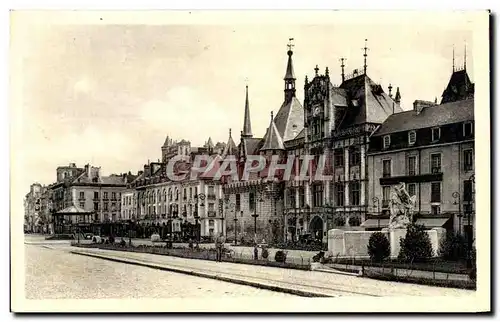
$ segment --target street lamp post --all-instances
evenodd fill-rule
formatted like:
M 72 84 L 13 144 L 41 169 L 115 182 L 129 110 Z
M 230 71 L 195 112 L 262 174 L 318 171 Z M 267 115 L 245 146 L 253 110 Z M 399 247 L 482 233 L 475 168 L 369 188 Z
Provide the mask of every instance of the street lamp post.
M 235 246 L 237 246 L 237 221 L 238 221 L 237 217 L 237 213 L 235 210 L 234 215 L 235 213 L 234 222 L 234 233 L 235 237 L 234 242 Z
M 372 199 L 373 203 L 377 205 L 377 211 L 378 225 L 378 229 L 380 229 L 380 214 L 381 216 L 380 209 L 380 201 L 378 197 L 375 197 Z
M 458 205 L 458 209 L 459 227 L 459 234 L 461 234 L 462 221 L 461 202 L 460 193 L 456 191 L 452 193 L 452 197 L 455 198 L 454 203 L 454 205 Z M 458 198 L 458 203 L 457 201 Z

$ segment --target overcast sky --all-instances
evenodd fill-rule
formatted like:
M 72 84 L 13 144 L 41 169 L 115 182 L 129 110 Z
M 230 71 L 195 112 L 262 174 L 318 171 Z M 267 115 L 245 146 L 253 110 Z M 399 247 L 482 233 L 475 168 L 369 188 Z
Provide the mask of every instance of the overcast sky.
M 340 84 L 340 57 L 347 58 L 346 73 L 363 66 L 364 38 L 368 39 L 368 75 L 387 90 L 389 83 L 400 87 L 403 109 L 411 109 L 414 99 L 439 100 L 451 74 L 453 45 L 456 65 L 463 65 L 464 46 L 467 42 L 467 69 L 473 81 L 472 36 L 466 21 L 441 19 L 431 22 L 411 20 L 404 24 L 355 24 L 338 23 L 315 25 L 186 25 L 38 25 L 24 28 L 22 40 L 23 50 L 17 54 L 23 63 L 22 104 L 22 134 L 26 191 L 31 182 L 50 183 L 54 181 L 56 167 L 74 162 L 79 166 L 89 163 L 102 167 L 103 174 L 140 170 L 147 161 L 161 158 L 161 147 L 167 134 L 173 138 L 190 140 L 193 146 L 202 145 L 210 136 L 214 142 L 228 140 L 228 129 L 232 127 L 233 137 L 237 143 L 243 120 L 246 78 L 248 80 L 253 136 L 263 137 L 272 111 L 277 112 L 283 100 L 283 78 L 286 66 L 288 38 L 294 37 L 294 67 L 297 80 L 297 96 L 302 102 L 304 78 L 313 76 L 315 64 L 319 65 L 321 74 L 328 65 L 332 83 Z

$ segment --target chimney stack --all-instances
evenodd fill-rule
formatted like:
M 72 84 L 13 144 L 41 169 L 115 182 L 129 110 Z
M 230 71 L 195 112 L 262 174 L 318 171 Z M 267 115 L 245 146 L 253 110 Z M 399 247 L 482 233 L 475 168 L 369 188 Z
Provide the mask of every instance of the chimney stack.
M 421 113 L 423 109 L 427 108 L 428 107 L 432 107 L 437 105 L 439 104 L 429 101 L 419 100 L 415 100 L 413 104 L 414 108 L 414 112 L 415 110 L 417 113 L 417 115 Z

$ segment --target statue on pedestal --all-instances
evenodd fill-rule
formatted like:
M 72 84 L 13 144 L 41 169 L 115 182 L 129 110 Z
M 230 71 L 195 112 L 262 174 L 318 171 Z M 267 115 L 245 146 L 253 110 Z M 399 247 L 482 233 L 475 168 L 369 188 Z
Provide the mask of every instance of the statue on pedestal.
M 390 211 L 389 230 L 398 229 L 405 229 L 412 221 L 413 214 L 415 203 L 416 196 L 410 196 L 406 190 L 404 183 L 400 183 L 392 187 L 391 198 L 389 203 Z

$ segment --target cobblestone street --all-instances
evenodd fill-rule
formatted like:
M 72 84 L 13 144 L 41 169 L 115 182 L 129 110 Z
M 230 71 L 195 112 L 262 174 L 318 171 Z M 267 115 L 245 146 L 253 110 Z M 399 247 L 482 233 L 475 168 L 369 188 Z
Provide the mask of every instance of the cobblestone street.
M 203 297 L 217 298 L 221 297 L 252 296 L 264 297 L 269 296 L 293 296 L 287 294 L 263 290 L 257 288 L 197 277 L 97 259 L 68 253 L 59 243 L 52 249 L 46 248 L 42 245 L 25 245 L 26 299 L 85 299 L 108 298 L 170 298 Z

